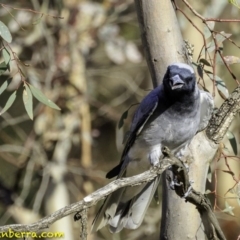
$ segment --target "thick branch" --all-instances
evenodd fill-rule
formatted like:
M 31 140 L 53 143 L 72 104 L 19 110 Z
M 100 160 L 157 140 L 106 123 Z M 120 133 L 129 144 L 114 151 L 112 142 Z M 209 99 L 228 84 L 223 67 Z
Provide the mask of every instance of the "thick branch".
M 222 140 L 226 133 L 229 127 L 237 113 L 240 111 L 240 87 L 237 87 L 230 95 L 228 99 L 223 103 L 219 109 L 216 114 L 213 115 L 209 123 L 206 133 L 209 139 L 210 139 L 216 143 L 218 143 Z
M 135 0 L 135 4 L 140 28 L 142 41 L 145 52 L 146 58 L 151 75 L 154 88 L 161 83 L 164 74 L 165 74 L 167 66 L 175 62 L 186 62 L 187 60 L 186 52 L 184 43 L 182 39 L 180 29 L 178 28 L 178 24 L 171 2 L 168 0 L 163 1 L 155 0 L 148 1 L 144 0 Z
M 161 161 L 161 166 L 156 167 L 136 176 L 127 178 L 118 179 L 112 182 L 107 185 L 84 198 L 83 200 L 63 208 L 48 216 L 44 218 L 39 221 L 29 225 L 25 225 L 17 224 L 0 227 L 0 232 L 6 232 L 10 229 L 16 232 L 19 231 L 29 232 L 30 231 L 39 231 L 49 227 L 52 224 L 59 219 L 71 214 L 78 212 L 75 216 L 75 220 L 81 219 L 82 228 L 81 235 L 81 239 L 87 239 L 87 233 L 86 224 L 87 214 L 86 210 L 90 207 L 94 205 L 99 201 L 103 199 L 108 195 L 122 187 L 131 186 L 135 186 L 147 182 L 152 181 L 158 174 L 162 174 L 166 169 L 172 166 L 172 171 L 174 171 L 175 176 L 178 176 L 177 183 L 179 184 L 175 186 L 175 191 L 179 196 L 184 198 L 196 206 L 201 216 L 207 216 L 207 222 L 213 225 L 214 231 L 221 240 L 226 240 L 219 226 L 218 222 L 206 197 L 202 194 L 190 188 L 190 184 L 186 167 L 184 166 L 182 162 L 178 159 L 170 152 L 168 148 L 163 148 L 162 151 L 164 155 L 163 159 Z
M 194 190 L 191 186 L 189 179 L 187 170 L 183 163 L 174 156 L 167 148 L 163 148 L 162 151 L 165 156 L 163 160 L 168 162 L 169 158 L 176 163 L 172 166 L 172 170 L 174 174 L 174 178 L 178 179 L 170 179 L 171 182 L 178 183 L 174 187 L 176 192 L 180 197 L 184 197 L 186 201 L 191 203 L 196 206 L 197 209 L 200 214 L 202 221 L 206 231 L 205 232 L 208 239 L 217 239 L 224 240 L 226 239 L 222 231 L 215 215 L 211 206 L 211 204 L 207 197 L 203 194 Z
M 99 201 L 103 199 L 110 194 L 120 188 L 128 186 L 134 186 L 142 184 L 142 183 L 152 181 L 156 176 L 160 174 L 170 166 L 173 162 L 169 159 L 169 161 L 165 161 L 161 166 L 157 168 L 153 168 L 141 174 L 128 178 L 118 179 L 112 182 L 100 189 L 87 196 L 82 200 L 78 202 L 65 207 L 51 214 L 32 224 L 27 225 L 25 224 L 16 224 L 1 226 L 0 228 L 0 232 L 7 232 L 10 227 L 13 231 L 18 232 L 22 231 L 27 232 L 33 231 L 37 232 L 47 228 L 55 222 L 60 219 L 69 215 L 86 209 L 94 205 Z
M 146 57 L 154 86 L 158 85 L 161 81 L 166 71 L 167 66 L 175 62 L 187 62 L 188 60 L 186 53 L 185 46 L 183 41 L 178 23 L 171 1 L 167 0 L 153 0 L 149 1 L 143 0 L 135 0 L 135 4 L 137 12 L 140 27 L 143 46 L 145 50 Z M 194 206 L 187 203 L 177 196 L 174 191 L 169 190 L 169 183 L 166 179 L 167 172 L 163 178 L 163 196 L 162 213 L 161 234 L 160 239 L 166 239 L 171 240 L 189 237 L 188 239 L 204 239 L 204 233 L 198 230 L 201 220 Z M 205 188 L 205 184 L 209 161 L 212 159 L 216 151 L 217 147 L 209 141 L 203 133 L 199 133 L 193 140 L 190 146 L 191 151 L 193 154 L 193 163 L 190 164 L 189 173 L 190 179 L 194 181 L 194 186 L 199 191 L 204 192 Z M 186 228 L 186 222 L 188 222 L 188 226 Z

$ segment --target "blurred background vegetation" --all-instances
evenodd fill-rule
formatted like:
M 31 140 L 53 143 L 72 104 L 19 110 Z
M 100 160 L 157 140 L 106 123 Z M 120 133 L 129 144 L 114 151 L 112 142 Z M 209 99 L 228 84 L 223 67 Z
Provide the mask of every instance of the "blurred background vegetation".
M 39 89 L 50 99 L 60 107 L 61 111 L 54 110 L 34 100 L 34 120 L 30 120 L 25 110 L 22 98 L 23 90 L 23 83 L 17 68 L 17 60 L 10 60 L 10 70 L 1 76 L 1 86 L 5 79 L 12 77 L 8 88 L 1 96 L 1 106 L 2 108 L 13 91 L 17 89 L 17 97 L 11 108 L 1 116 L 0 135 L 0 225 L 14 223 L 31 223 L 63 207 L 79 200 L 109 182 L 105 177 L 106 172 L 118 163 L 123 148 L 122 141 L 124 134 L 128 129 L 135 106 L 131 108 L 122 128 L 118 129 L 118 123 L 122 113 L 128 109 L 131 104 L 139 103 L 152 87 L 151 80 L 145 60 L 133 0 L 27 0 L 17 1 L 9 0 L 0 2 L 0 11 L 1 21 L 7 25 L 14 41 L 9 45 L 18 57 L 27 82 Z M 213 203 L 224 231 L 228 239 L 236 239 L 240 234 L 240 183 L 236 184 L 231 191 L 226 193 L 236 183 L 226 166 L 225 159 L 222 154 L 219 160 L 213 161 L 206 188 L 214 193 L 208 195 Z M 90 234 L 88 239 L 129 239 L 158 239 L 161 214 L 161 197 L 160 204 L 152 203 L 140 228 L 134 231 L 125 231 L 113 235 L 105 228 L 98 233 Z M 194 9 L 206 17 L 227 18 L 238 18 L 240 10 L 225 0 L 190 1 Z M 184 38 L 194 45 L 193 62 L 197 59 L 203 43 L 201 36 L 182 15 L 178 13 L 179 21 Z M 65 239 L 78 239 L 80 234 L 79 222 L 73 222 L 73 216 L 58 221 L 50 229 L 54 231 L 61 231 L 65 233 Z M 239 144 L 240 132 L 238 115 L 230 130 L 229 138 L 233 139 L 232 145 L 226 136 L 223 147 L 225 155 L 239 155 Z M 239 23 L 215 23 L 215 30 L 233 34 L 231 38 L 240 46 L 240 32 Z M 226 95 L 236 87 L 236 83 L 220 61 L 217 66 L 217 75 L 221 77 L 226 85 L 222 90 Z M 229 42 L 224 43 L 224 55 L 240 57 L 240 50 Z M 226 158 L 235 177 L 239 180 L 239 157 Z M 180 6 L 200 29 L 204 31 L 202 22 L 191 14 L 179 0 Z M 98 208 L 94 207 L 89 210 L 89 228 Z M 230 66 L 237 77 L 240 75 L 239 64 L 235 64 Z M 216 106 L 219 107 L 223 100 L 217 91 L 215 98 Z M 208 90 L 212 93 L 212 84 L 210 80 L 207 85 Z M 230 206 L 234 208 L 232 212 L 228 211 Z M 222 213 L 227 209 L 228 214 Z

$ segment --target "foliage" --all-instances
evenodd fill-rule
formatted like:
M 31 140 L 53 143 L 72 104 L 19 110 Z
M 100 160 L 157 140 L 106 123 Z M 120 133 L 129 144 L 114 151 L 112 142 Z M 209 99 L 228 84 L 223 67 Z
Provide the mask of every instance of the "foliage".
M 26 77 L 22 68 L 28 67 L 28 65 L 21 61 L 13 50 L 11 46 L 8 44 L 12 42 L 12 35 L 8 27 L 0 20 L 0 36 L 2 39 L 2 55 L 4 61 L 0 63 L 0 75 L 4 74 L 8 70 L 12 75 L 11 68 L 11 60 L 14 61 L 17 66 L 17 74 L 19 74 L 23 85 L 24 85 L 23 98 L 23 102 L 26 110 L 29 117 L 33 120 L 33 100 L 32 95 L 39 101 L 50 107 L 55 109 L 60 110 L 60 108 L 50 100 L 38 89 L 31 85 L 26 81 Z M 16 99 L 17 90 L 15 90 L 10 96 L 2 110 L 1 109 L 0 115 L 7 111 L 12 105 Z M 6 90 L 7 86 L 7 80 L 2 85 L 0 92 L 2 93 Z M 11 8 L 11 6 L 3 5 L 2 3 L 2 7 Z M 12 14 L 10 15 L 14 18 Z M 21 11 L 21 9 L 18 10 Z

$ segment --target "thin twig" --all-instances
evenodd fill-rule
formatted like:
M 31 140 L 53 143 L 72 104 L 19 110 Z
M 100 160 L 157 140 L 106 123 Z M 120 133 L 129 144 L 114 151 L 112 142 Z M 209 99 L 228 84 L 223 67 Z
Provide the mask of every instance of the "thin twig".
M 186 0 L 182 0 L 185 4 L 191 11 L 193 14 L 202 20 L 203 20 L 203 22 L 213 21 L 216 22 L 240 22 L 240 19 L 227 19 L 211 18 L 206 18 L 204 17 L 200 14 L 194 9 L 193 8 Z
M 197 206 L 198 210 L 202 217 L 206 212 L 207 219 L 213 226 L 215 231 L 220 240 L 226 240 L 221 230 L 207 198 L 202 194 L 196 191 L 190 187 L 190 182 L 188 176 L 187 170 L 183 163 L 172 154 L 168 148 L 164 147 L 162 151 L 164 155 L 162 160 L 160 161 L 161 165 L 157 167 L 152 168 L 144 173 L 131 177 L 118 179 L 110 183 L 102 188 L 87 196 L 83 200 L 65 207 L 55 212 L 49 216 L 45 217 L 37 222 L 29 225 L 25 225 L 19 224 L 8 225 L 0 227 L 0 232 L 7 232 L 11 227 L 11 230 L 16 232 L 21 231 L 29 232 L 30 231 L 39 231 L 49 227 L 53 223 L 59 219 L 71 214 L 78 212 L 78 218 L 75 214 L 75 220 L 81 220 L 82 224 L 82 231 L 81 236 L 87 239 L 87 229 L 86 231 L 87 223 L 86 225 L 87 214 L 86 210 L 90 207 L 94 205 L 99 201 L 103 199 L 108 195 L 120 188 L 128 186 L 134 186 L 139 185 L 143 183 L 151 181 L 157 177 L 160 174 L 171 166 L 177 178 L 181 184 L 177 185 L 175 190 L 177 194 L 181 197 L 185 197 L 186 201 L 188 201 Z M 189 188 L 192 190 L 189 192 Z
M 59 16 L 52 15 L 37 11 L 33 10 L 34 9 L 20 8 L 14 7 L 6 4 L 0 3 L 0 7 L 1 6 L 4 8 L 9 8 L 15 10 L 21 11 L 25 11 L 33 13 L 42 15 L 54 18 L 64 19 L 63 17 Z
M 216 59 L 216 55 L 218 52 L 224 64 L 228 70 L 232 77 L 237 83 L 238 85 L 240 84 L 236 77 L 233 73 L 228 65 L 225 60 L 219 48 L 216 38 L 216 34 L 219 34 L 223 36 L 233 44 L 238 47 L 236 43 L 234 43 L 231 39 L 226 37 L 221 33 L 212 30 L 207 23 L 208 21 L 221 22 L 240 22 L 240 19 L 224 19 L 210 18 L 206 18 L 204 17 L 200 14 L 189 4 L 187 0 L 182 0 L 184 3 L 193 14 L 197 17 L 202 20 L 202 21 L 211 33 L 214 43 L 215 47 L 213 61 L 212 67 L 213 69 L 213 97 L 215 94 L 215 88 L 216 84 L 215 80 L 215 76 L 216 68 L 215 70 L 216 63 L 215 65 Z M 206 40 L 203 33 L 202 33 L 185 13 L 180 9 L 176 6 L 176 9 L 180 11 L 193 26 L 193 27 L 197 29 L 203 37 L 204 44 L 205 48 L 205 59 L 206 57 L 206 51 L 208 52 L 206 43 Z M 208 53 L 208 55 L 211 62 L 211 59 Z M 173 1 L 175 5 L 176 5 L 175 1 Z
M 16 19 L 14 15 L 10 12 L 4 4 L 1 4 L 1 5 L 8 13 L 15 21 L 18 25 L 20 29 L 22 29 L 24 32 L 25 30 L 19 23 Z
M 183 163 L 174 156 L 167 148 L 163 148 L 162 151 L 165 156 L 162 161 L 166 161 L 169 157 L 173 162 L 175 162 L 173 166 L 172 165 L 172 170 L 174 174 L 174 178 L 177 178 L 178 182 L 178 183 L 175 187 L 175 192 L 181 197 L 185 197 L 186 201 L 191 203 L 195 205 L 201 216 L 203 224 L 205 228 L 207 237 L 209 239 L 215 239 L 226 240 L 226 239 L 222 231 L 215 215 L 212 209 L 211 204 L 207 197 L 203 194 L 194 190 L 191 186 L 189 179 L 187 170 Z M 215 232 L 217 236 L 217 239 L 214 235 Z

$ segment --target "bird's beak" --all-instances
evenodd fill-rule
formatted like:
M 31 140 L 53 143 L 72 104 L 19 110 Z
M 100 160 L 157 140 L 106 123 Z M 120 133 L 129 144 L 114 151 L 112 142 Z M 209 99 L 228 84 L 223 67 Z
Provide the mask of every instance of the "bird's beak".
M 178 89 L 183 87 L 184 83 L 183 79 L 182 81 L 181 78 L 178 76 L 180 75 L 176 75 L 170 78 L 170 86 L 172 90 Z

